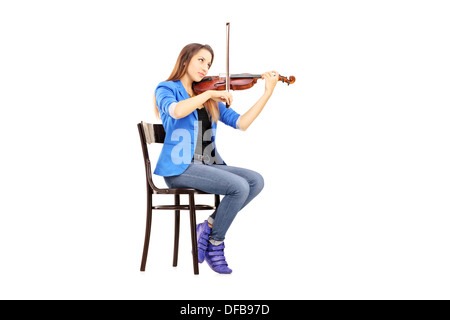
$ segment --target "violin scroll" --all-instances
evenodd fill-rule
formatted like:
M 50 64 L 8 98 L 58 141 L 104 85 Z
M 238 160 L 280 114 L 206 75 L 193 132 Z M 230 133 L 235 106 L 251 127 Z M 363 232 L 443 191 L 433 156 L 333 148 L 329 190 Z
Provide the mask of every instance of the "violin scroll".
M 279 77 L 279 81 L 283 81 L 281 82 L 286 83 L 289 85 L 294 83 L 296 79 L 295 78 L 294 76 L 289 76 L 289 78 L 280 75 Z

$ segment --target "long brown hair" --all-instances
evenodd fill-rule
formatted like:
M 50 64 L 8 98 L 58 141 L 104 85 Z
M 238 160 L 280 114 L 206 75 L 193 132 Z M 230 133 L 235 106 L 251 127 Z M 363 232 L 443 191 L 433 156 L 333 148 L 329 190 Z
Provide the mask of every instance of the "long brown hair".
M 170 76 L 166 81 L 176 81 L 181 79 L 185 74 L 189 63 L 194 55 L 202 49 L 208 50 L 211 54 L 211 66 L 214 59 L 214 53 L 211 47 L 206 44 L 204 45 L 196 43 L 192 43 L 187 45 L 182 49 L 180 53 Z M 217 122 L 220 116 L 217 103 L 214 100 L 210 99 L 204 104 L 210 115 L 213 121 Z M 160 118 L 159 110 L 156 104 L 156 98 L 154 104 L 155 113 L 158 119 Z

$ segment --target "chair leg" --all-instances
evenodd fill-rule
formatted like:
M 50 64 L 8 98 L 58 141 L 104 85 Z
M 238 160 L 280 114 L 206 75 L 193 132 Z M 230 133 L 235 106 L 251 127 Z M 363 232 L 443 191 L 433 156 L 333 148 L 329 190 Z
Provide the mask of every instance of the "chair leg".
M 190 220 L 191 234 L 192 248 L 193 262 L 194 274 L 199 274 L 198 263 L 198 255 L 197 244 L 196 223 L 196 218 L 195 205 L 194 194 L 189 194 L 189 198 Z
M 219 205 L 220 203 L 220 195 L 216 194 L 215 195 L 215 204 L 216 210 Z
M 173 267 L 177 266 L 178 255 L 179 241 L 179 237 L 180 217 L 180 210 L 175 210 L 175 222 L 174 239 L 174 243 L 173 262 Z M 175 205 L 180 205 L 180 195 L 175 195 Z
M 143 252 L 140 271 L 145 271 L 147 259 L 149 243 L 151 227 L 152 215 L 152 195 L 148 189 L 147 192 L 147 209 L 146 226 L 144 244 Z

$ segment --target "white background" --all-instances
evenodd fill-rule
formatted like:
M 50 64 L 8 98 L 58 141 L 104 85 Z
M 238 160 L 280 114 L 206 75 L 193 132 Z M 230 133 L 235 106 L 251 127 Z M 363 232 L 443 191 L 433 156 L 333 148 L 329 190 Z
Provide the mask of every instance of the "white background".
M 449 299 L 450 154 L 449 150 L 450 12 L 447 1 L 255 1 L 2 1 L 0 5 L 0 131 L 1 151 L 0 182 L 0 299 Z M 213 273 L 206 264 L 200 265 L 200 275 L 193 276 L 187 212 L 182 215 L 179 266 L 172 268 L 173 213 L 157 212 L 154 216 L 147 272 L 139 272 L 144 232 L 146 198 L 144 168 L 136 124 L 140 121 L 156 122 L 152 108 L 154 87 L 169 76 L 181 48 L 190 42 L 209 43 L 217 53 L 210 75 L 225 72 L 225 22 L 231 22 L 230 72 L 235 73 L 261 73 L 272 69 L 298 80 L 290 86 L 280 83 L 263 112 L 246 133 L 219 125 L 218 149 L 228 164 L 251 168 L 263 174 L 266 186 L 261 195 L 238 215 L 228 233 L 226 255 L 234 274 L 226 276 Z M 261 80 L 252 89 L 234 93 L 234 109 L 243 114 L 265 90 Z M 203 221 L 208 213 L 199 211 L 197 219 Z M 155 162 L 159 151 L 157 146 L 151 155 Z

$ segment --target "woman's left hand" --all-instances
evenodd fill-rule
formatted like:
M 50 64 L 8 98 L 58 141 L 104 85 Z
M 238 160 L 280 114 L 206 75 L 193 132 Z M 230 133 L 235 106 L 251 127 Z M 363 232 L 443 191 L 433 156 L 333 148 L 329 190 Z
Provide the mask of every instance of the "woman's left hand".
M 269 71 L 271 72 L 266 72 L 263 74 L 262 75 L 262 79 L 266 80 L 265 81 L 265 88 L 266 92 L 272 93 L 278 81 L 279 77 L 279 73 L 276 71 Z

